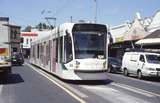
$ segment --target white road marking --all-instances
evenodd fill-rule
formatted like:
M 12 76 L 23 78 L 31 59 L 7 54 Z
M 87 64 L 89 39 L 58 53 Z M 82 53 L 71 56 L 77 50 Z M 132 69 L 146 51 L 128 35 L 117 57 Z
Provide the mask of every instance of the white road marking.
M 40 74 L 49 80 L 53 83 L 55 84 L 67 93 L 75 99 L 81 103 L 87 103 L 85 101 L 73 93 L 73 92 L 61 85 L 57 82 L 52 79 L 51 79 L 47 76 L 41 72 L 36 69 L 36 68 L 29 64 L 25 64 L 27 65 Z
M 153 85 L 160 86 L 160 83 L 158 82 L 149 81 L 145 80 L 141 80 L 136 78 L 130 77 L 126 77 L 122 75 L 112 74 L 113 75 L 119 78 L 126 78 L 124 79 L 128 78 L 126 79 L 137 81 L 142 83 L 153 84 Z M 112 79 L 112 77 L 109 78 Z
M 73 88 L 73 87 L 68 85 L 60 80 L 55 78 L 51 75 L 50 75 L 47 73 L 39 69 L 39 71 L 47 76 L 57 82 L 61 85 L 70 90 L 74 93 L 82 98 L 87 98 L 88 96 L 77 89 Z
M 79 87 L 83 87 L 83 88 L 95 90 L 102 91 L 106 90 L 108 92 L 118 92 L 118 90 L 108 87 L 104 86 L 90 86 L 84 85 L 86 86 L 82 85 Z
M 66 88 L 72 91 L 82 98 L 87 98 L 88 96 L 80 91 L 68 85 L 65 85 Z
M 0 95 L 2 92 L 3 85 L 0 85 Z
M 117 83 L 114 83 L 110 84 L 121 88 L 126 89 L 130 91 L 144 95 L 150 97 L 152 97 L 156 96 L 160 97 L 160 94 L 153 93 L 145 90 L 134 87 L 128 85 Z
M 2 93 L 3 85 L 0 84 L 0 103 L 4 103 L 4 98 L 2 97 Z M 13 102 L 12 101 L 12 103 L 13 103 Z
M 118 103 L 116 102 L 121 103 L 150 103 L 150 102 L 137 97 L 135 97 L 131 95 L 127 94 L 124 92 L 122 92 L 118 90 L 111 87 L 103 86 L 88 86 L 82 85 L 84 86 L 80 86 L 95 94 L 99 96 L 112 103 Z

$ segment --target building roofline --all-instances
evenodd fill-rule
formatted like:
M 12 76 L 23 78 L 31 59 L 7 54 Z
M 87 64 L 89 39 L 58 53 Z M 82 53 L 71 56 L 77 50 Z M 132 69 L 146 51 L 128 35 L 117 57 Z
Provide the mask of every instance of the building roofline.
M 9 21 L 9 17 L 0 17 L 0 21 Z
M 3 24 L 3 25 L 11 27 L 14 27 L 21 28 L 21 26 L 10 24 Z

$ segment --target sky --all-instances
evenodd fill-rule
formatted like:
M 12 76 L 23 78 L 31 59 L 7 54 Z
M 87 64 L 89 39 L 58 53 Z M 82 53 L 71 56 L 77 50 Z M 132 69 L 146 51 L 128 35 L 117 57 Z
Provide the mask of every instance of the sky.
M 155 13 L 159 10 L 160 10 L 160 0 L 0 0 L 0 16 L 4 17 L 5 16 L 9 17 L 11 22 L 13 22 L 19 25 L 23 28 L 27 26 L 28 25 L 34 26 L 40 22 L 46 22 L 45 17 L 52 17 L 56 18 L 56 25 L 58 25 L 65 22 L 70 22 L 72 17 L 73 22 L 76 22 L 80 20 L 90 21 L 94 21 L 95 13 L 95 1 L 97 1 L 97 23 L 107 24 L 111 26 L 119 25 L 120 24 L 125 22 L 126 21 L 132 21 L 135 16 L 136 12 L 140 13 L 142 18 L 154 16 Z M 50 20 L 50 23 L 54 24 L 54 20 Z

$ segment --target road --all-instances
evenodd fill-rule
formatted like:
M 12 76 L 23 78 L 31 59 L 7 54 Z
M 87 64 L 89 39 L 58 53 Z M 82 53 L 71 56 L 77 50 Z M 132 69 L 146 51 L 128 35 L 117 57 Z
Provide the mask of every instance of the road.
M 108 73 L 108 79 L 105 81 L 93 81 L 77 82 L 65 81 L 65 82 L 54 77 L 54 76 L 47 73 L 41 70 L 40 69 L 27 64 L 23 65 L 25 66 L 14 66 L 13 69 L 13 74 L 9 75 L 9 76 L 5 82 L 1 80 L 0 89 L 0 103 L 65 103 L 119 103 L 160 103 L 160 80 L 150 79 L 140 80 L 134 77 L 135 76 L 130 77 L 126 77 L 120 74 L 114 74 Z
M 136 78 L 135 77 L 135 76 L 130 77 L 126 77 L 120 74 L 114 74 L 108 73 L 108 78 L 110 78 L 103 83 L 101 83 L 95 84 L 97 83 L 92 83 L 88 85 L 88 83 L 80 84 L 79 83 L 77 87 L 77 84 L 73 85 L 72 83 L 72 87 L 73 86 L 79 90 L 82 90 L 80 91 L 89 97 L 85 98 L 85 100 L 89 103 L 160 103 L 160 80 L 154 79 L 155 78 L 151 79 L 140 80 Z M 92 99 L 92 100 L 90 99 L 91 97 Z
M 79 103 L 77 100 L 70 96 L 64 91 L 56 85 L 54 85 L 46 78 L 42 76 L 38 73 L 36 72 L 32 69 L 25 65 L 23 66 L 14 66 L 13 69 L 13 74 L 9 75 L 9 77 L 4 81 L 1 80 L 0 93 L 0 103 L 64 103 L 65 100 L 65 103 Z
M 137 88 L 145 90 L 153 93 L 160 94 L 160 78 L 151 78 L 147 77 L 149 78 L 144 78 L 141 80 L 137 79 L 137 77 L 133 75 L 129 76 L 131 77 L 126 77 L 121 74 L 113 74 L 109 73 L 108 75 L 110 78 L 111 79 L 115 82 L 118 83 L 123 84 Z

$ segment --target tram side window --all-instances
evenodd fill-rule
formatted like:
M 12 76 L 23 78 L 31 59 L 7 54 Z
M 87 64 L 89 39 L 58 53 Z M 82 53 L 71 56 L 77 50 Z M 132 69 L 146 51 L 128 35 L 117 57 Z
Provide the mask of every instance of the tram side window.
M 35 58 L 35 46 L 33 44 L 33 58 Z
M 56 40 L 56 62 L 58 62 L 58 37 Z
M 46 45 L 46 62 L 47 66 L 50 60 L 50 46 L 49 41 Z
M 72 45 L 71 38 L 68 33 L 64 38 L 64 47 L 65 59 L 64 58 L 65 61 L 63 62 L 67 63 L 69 62 L 73 59 L 72 50 Z
M 31 45 L 31 51 L 30 55 L 33 59 L 33 45 Z
M 56 40 L 56 61 L 58 62 L 62 62 L 63 60 L 62 54 L 63 52 L 63 38 L 61 37 L 57 39 Z
M 41 57 L 41 62 L 45 62 L 43 60 L 44 54 L 43 56 L 44 52 L 44 46 L 45 45 L 41 44 L 41 52 L 40 59 Z
M 63 38 L 61 36 L 60 40 L 60 44 L 59 47 L 60 45 L 59 51 L 60 49 L 60 62 L 63 62 L 63 55 L 62 57 L 63 49 Z
M 49 52 L 48 57 L 49 55 L 49 61 L 50 59 L 51 54 L 50 56 L 51 48 L 51 40 L 49 40 L 49 45 L 47 46 L 49 46 L 48 50 Z

